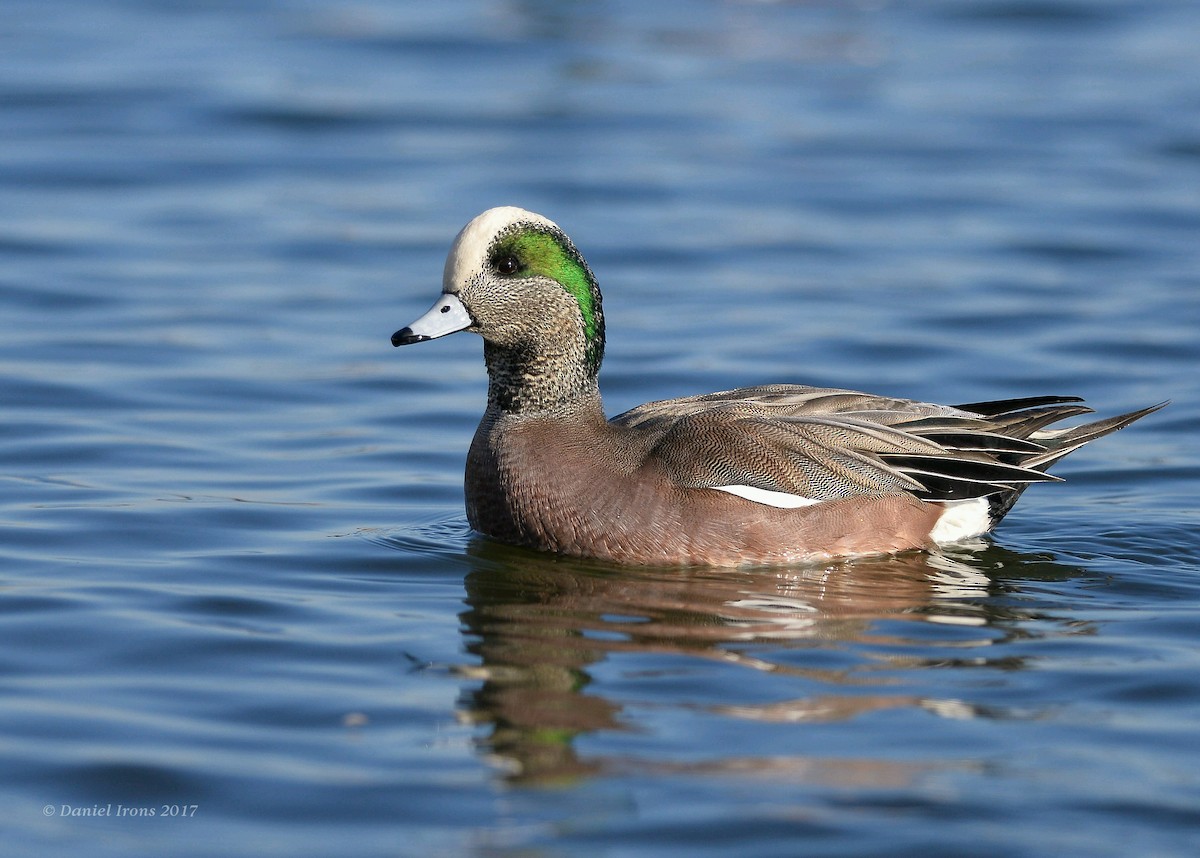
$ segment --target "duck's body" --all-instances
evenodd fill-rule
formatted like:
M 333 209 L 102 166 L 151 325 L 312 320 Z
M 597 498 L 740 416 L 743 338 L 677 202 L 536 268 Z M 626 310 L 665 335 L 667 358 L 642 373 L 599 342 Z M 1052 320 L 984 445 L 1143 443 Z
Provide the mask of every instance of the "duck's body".
M 697 564 L 719 566 L 804 562 L 822 558 L 931 547 L 930 534 L 941 512 L 908 494 L 824 502 L 792 508 L 781 508 L 745 499 L 728 491 L 680 486 L 643 439 L 596 414 L 566 421 L 536 417 L 485 421 L 476 434 L 466 463 L 467 518 L 476 530 L 502 541 L 568 554 L 636 564 Z
M 488 406 L 467 456 L 466 513 L 475 530 L 502 541 L 570 555 L 637 564 L 698 564 L 723 566 L 797 562 L 919 549 L 978 536 L 996 524 L 1030 483 L 1056 479 L 1044 473 L 1049 465 L 1085 443 L 1131 423 L 1155 408 L 1065 429 L 1044 428 L 1065 417 L 1091 412 L 1074 397 L 1042 397 L 952 407 L 795 385 L 774 385 L 651 403 L 606 420 L 596 379 L 605 344 L 600 292 L 582 257 L 558 227 L 541 216 L 510 207 L 482 213 L 458 235 L 447 261 L 441 298 L 423 318 L 392 336 L 397 346 L 469 329 L 484 336 L 489 379 Z

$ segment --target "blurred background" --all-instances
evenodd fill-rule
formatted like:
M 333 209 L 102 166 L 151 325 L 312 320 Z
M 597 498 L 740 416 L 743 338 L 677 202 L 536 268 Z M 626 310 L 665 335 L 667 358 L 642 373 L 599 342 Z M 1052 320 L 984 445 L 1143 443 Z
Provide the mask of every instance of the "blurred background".
M 0 736 L 0 816 L 10 854 L 110 854 L 601 855 L 992 854 L 1185 855 L 1195 833 L 1198 758 L 1189 748 L 1200 699 L 1196 657 L 1200 216 L 1200 5 L 1186 0 L 779 0 L 324 2 L 297 0 L 6 0 L 0 31 Z M 1058 470 L 1069 482 L 1032 489 L 990 544 L 963 555 L 756 574 L 614 570 L 501 549 L 471 536 L 462 511 L 461 472 L 486 389 L 478 340 L 465 336 L 394 352 L 387 338 L 433 303 L 450 241 L 476 212 L 507 203 L 556 219 L 587 257 L 604 290 L 610 344 L 601 382 L 610 415 L 644 401 L 769 381 L 832 385 L 949 403 L 1045 393 L 1084 395 L 1105 414 L 1173 398 L 1172 407 L 1075 455 Z M 116 818 L 116 806 L 156 808 L 155 820 Z M 78 817 L 71 809 L 111 806 L 113 816 Z

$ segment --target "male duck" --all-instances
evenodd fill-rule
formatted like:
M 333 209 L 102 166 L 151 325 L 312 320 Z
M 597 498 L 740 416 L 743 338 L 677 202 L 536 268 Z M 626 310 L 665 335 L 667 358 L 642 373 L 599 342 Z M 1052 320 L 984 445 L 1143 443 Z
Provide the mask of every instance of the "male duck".
M 517 208 L 504 206 L 484 212 L 467 224 L 455 239 L 445 264 L 442 295 L 429 312 L 391 337 L 396 347 L 466 330 L 482 335 L 489 382 L 487 408 L 468 453 L 465 477 L 467 515 L 472 528 L 497 540 L 572 555 L 632 564 L 696 564 L 722 566 L 803 562 L 932 547 L 984 534 L 1000 520 L 1030 483 L 1057 480 L 1044 472 L 1051 464 L 1084 444 L 1134 422 L 1162 405 L 1073 427 L 1045 429 L 1062 418 L 1092 412 L 1076 397 L 1048 396 L 947 406 L 799 385 L 768 385 L 649 403 L 606 421 L 596 380 L 606 342 L 600 292 L 589 266 L 563 231 L 547 218 Z

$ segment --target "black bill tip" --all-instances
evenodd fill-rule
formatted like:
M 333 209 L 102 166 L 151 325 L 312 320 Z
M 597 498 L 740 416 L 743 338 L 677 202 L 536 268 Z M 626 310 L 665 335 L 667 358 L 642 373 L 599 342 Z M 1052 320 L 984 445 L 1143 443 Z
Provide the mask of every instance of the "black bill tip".
M 391 337 L 391 343 L 395 347 L 426 341 L 433 338 L 426 335 L 417 334 L 412 331 L 411 327 L 405 327 L 395 332 Z

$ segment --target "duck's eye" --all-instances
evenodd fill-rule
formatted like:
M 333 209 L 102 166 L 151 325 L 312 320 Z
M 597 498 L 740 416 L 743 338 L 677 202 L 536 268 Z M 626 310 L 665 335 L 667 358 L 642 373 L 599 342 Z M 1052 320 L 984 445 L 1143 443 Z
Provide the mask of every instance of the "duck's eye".
M 517 273 L 520 269 L 520 262 L 515 256 L 511 255 L 499 256 L 492 264 L 497 273 L 504 275 L 512 275 Z

